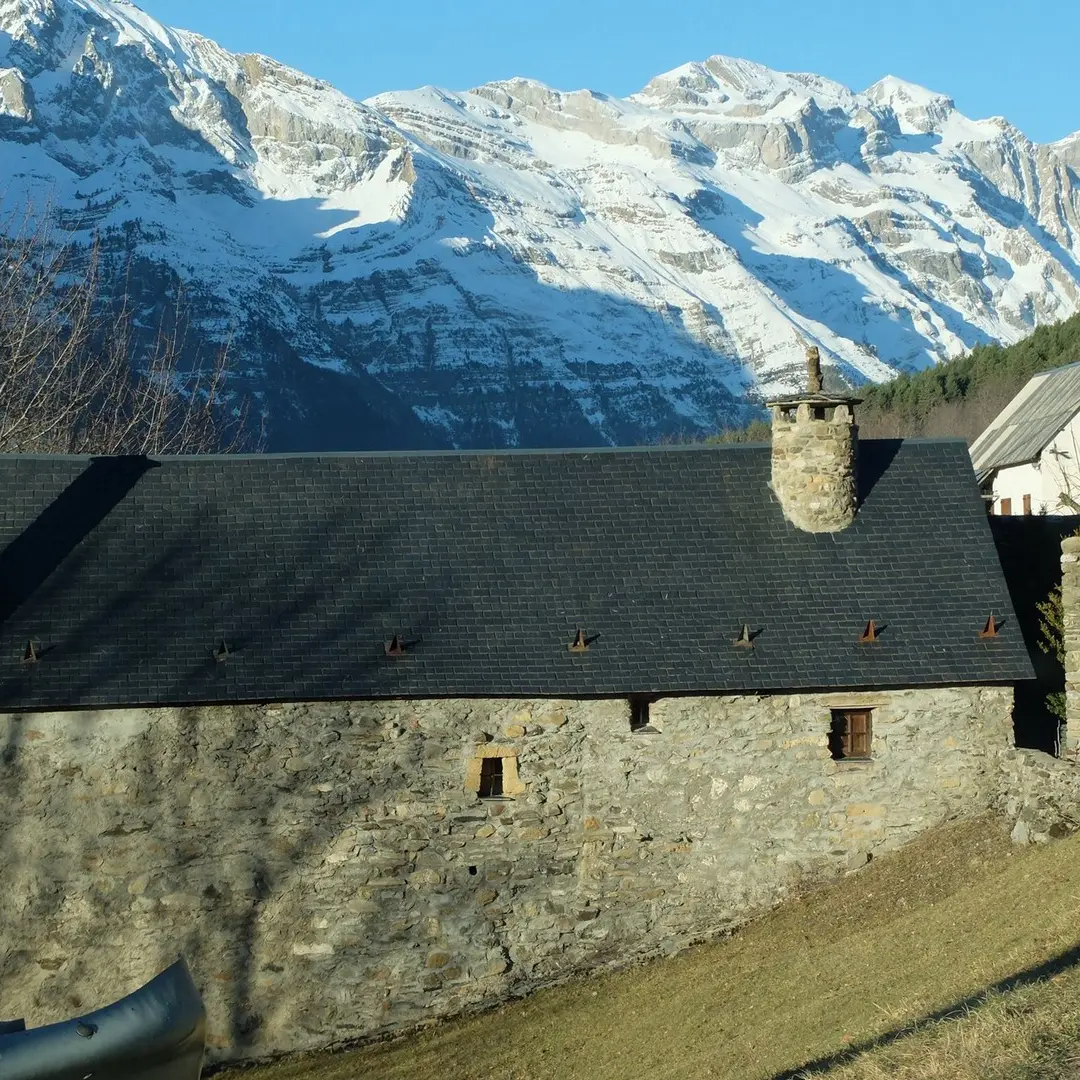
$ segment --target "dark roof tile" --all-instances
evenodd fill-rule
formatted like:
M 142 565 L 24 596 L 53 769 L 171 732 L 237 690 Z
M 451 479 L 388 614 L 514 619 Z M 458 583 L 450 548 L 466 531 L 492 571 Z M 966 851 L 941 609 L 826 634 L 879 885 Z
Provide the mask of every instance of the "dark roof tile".
M 808 535 L 787 524 L 770 489 L 768 447 L 707 447 L 609 451 L 141 459 L 0 458 L 0 706 L 23 708 L 405 696 L 498 696 L 716 692 L 1015 681 L 1031 676 L 966 450 L 960 441 L 863 442 L 859 464 L 872 481 L 854 524 L 840 534 Z M 991 610 L 1008 619 L 1000 640 L 988 644 L 976 638 Z M 415 643 L 401 660 L 387 660 L 382 647 L 397 632 Z M 752 654 L 731 645 L 745 621 L 761 632 Z M 50 651 L 30 671 L 20 659 L 31 636 Z M 887 628 L 874 647 L 856 644 L 870 617 Z M 583 656 L 566 649 L 578 627 L 598 637 Z M 236 651 L 222 664 L 211 657 L 222 638 Z

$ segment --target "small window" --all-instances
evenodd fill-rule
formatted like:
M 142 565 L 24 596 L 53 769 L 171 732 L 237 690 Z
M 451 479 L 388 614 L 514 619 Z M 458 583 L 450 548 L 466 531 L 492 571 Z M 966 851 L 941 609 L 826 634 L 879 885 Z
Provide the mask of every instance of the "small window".
M 1032 511 L 1032 498 L 1030 494 L 1025 494 L 1023 497 L 1023 515 L 1031 515 Z
M 480 780 L 478 792 L 480 798 L 501 798 L 504 793 L 503 757 L 485 757 L 481 762 Z
M 871 710 L 832 710 L 829 740 L 829 748 L 833 760 L 868 760 L 871 756 Z
M 1011 498 L 1001 498 L 999 506 L 999 512 L 1000 516 L 1010 516 L 1012 513 L 1012 502 Z
M 644 696 L 635 696 L 630 699 L 631 714 L 630 719 L 630 728 L 633 733 L 657 733 L 658 729 L 651 723 L 650 710 L 651 699 Z
M 825 407 L 821 406 L 815 406 L 812 413 L 814 420 L 826 420 L 827 416 Z
M 465 790 L 481 798 L 498 799 L 512 799 L 526 792 L 526 787 L 520 780 L 516 751 L 511 746 L 487 743 L 475 747 L 473 755 L 466 765 Z

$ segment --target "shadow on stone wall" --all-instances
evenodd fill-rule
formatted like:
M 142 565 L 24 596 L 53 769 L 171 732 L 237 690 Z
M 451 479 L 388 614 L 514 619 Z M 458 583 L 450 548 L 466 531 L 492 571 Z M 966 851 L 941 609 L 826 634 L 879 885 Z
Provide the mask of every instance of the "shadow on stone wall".
M 80 823 L 56 849 L 44 851 L 25 841 L 27 784 L 24 739 L 37 738 L 31 713 L 11 721 L 0 738 L 0 865 L 27 884 L 14 907 L 24 903 L 27 920 L 42 928 L 62 925 L 65 906 L 82 891 L 113 932 L 133 942 L 131 964 L 108 966 L 111 942 L 100 940 L 83 954 L 59 944 L 43 961 L 36 954 L 41 943 L 0 933 L 0 984 L 11 998 L 16 975 L 37 965 L 50 974 L 63 973 L 18 1009 L 52 1020 L 119 998 L 174 961 L 179 952 L 187 956 L 214 1011 L 208 1046 L 211 1054 L 226 1048 L 241 1056 L 256 1044 L 267 1018 L 255 1004 L 282 969 L 258 964 L 262 920 L 268 900 L 294 884 L 281 869 L 316 856 L 340 832 L 345 803 L 326 806 L 311 794 L 309 774 L 270 766 L 265 784 L 250 784 L 232 768 L 237 758 L 265 763 L 273 754 L 260 706 L 234 708 L 223 755 L 215 754 L 221 736 L 207 725 L 205 708 L 177 708 L 175 728 L 163 722 L 146 725 L 114 763 L 122 766 L 109 775 L 71 763 L 61 770 L 62 781 L 31 803 L 43 819 L 65 815 Z M 8 616 L 52 577 L 57 568 L 100 523 L 152 464 L 142 459 L 97 459 L 0 556 L 0 562 L 22 586 L 0 606 L 0 615 Z M 285 582 L 283 569 L 270 592 L 294 597 L 289 617 L 303 619 L 317 604 L 309 583 Z M 183 569 L 184 551 L 176 547 L 163 551 L 146 573 L 166 580 Z M 101 719 L 97 710 L 74 714 L 73 736 L 92 739 Z M 88 639 L 99 633 L 107 611 L 87 610 L 73 633 Z M 101 886 L 83 891 L 66 880 L 65 866 L 100 874 Z M 103 672 L 90 668 L 73 688 L 74 697 L 93 688 Z M 349 629 L 346 615 L 321 630 L 331 644 Z M 130 887 L 109 891 L 117 877 L 131 878 Z M 243 829 L 223 827 L 217 815 L 243 824 Z M 93 809 L 79 814 L 78 803 L 92 799 Z M 193 664 L 212 664 L 210 650 Z
M 335 830 L 336 815 L 310 819 L 289 831 L 277 828 L 276 814 L 307 785 L 299 775 L 276 776 L 274 783 L 225 787 L 249 825 L 241 839 L 241 829 L 224 830 L 214 845 L 194 823 L 204 820 L 211 807 L 201 805 L 192 780 L 208 750 L 202 743 L 204 710 L 187 708 L 177 711 L 177 729 L 164 756 L 159 738 L 143 737 L 132 763 L 138 789 L 136 801 L 146 807 L 154 842 L 163 849 L 165 865 L 173 867 L 174 888 L 191 890 L 189 895 L 178 894 L 172 902 L 191 907 L 191 922 L 182 939 L 163 933 L 156 963 L 167 963 L 178 950 L 193 959 L 204 982 L 211 980 L 223 989 L 228 1017 L 221 1016 L 208 1041 L 211 1050 L 229 1046 L 241 1052 L 251 1048 L 265 1019 L 254 1006 L 259 923 L 271 892 L 286 885 L 271 872 L 266 854 L 274 845 L 290 861 L 302 862 L 302 854 L 325 845 Z M 233 747 L 244 756 L 258 754 L 262 737 L 258 706 L 234 709 Z
M 1049 693 L 1064 690 L 1064 669 L 1057 659 L 1039 649 L 1039 615 L 1036 604 L 1046 599 L 1051 589 L 1060 583 L 1060 542 L 1080 528 L 1080 516 L 1034 516 L 993 517 L 989 519 L 1019 626 L 1036 672 L 1036 680 L 1017 684 L 1014 714 L 1014 731 L 1017 746 L 1056 754 L 1058 749 L 1059 721 L 1047 708 L 1046 698 Z
M 991 997 L 1010 992 L 1047 979 L 1080 965 L 1080 946 L 1076 946 L 1040 964 L 1023 970 L 988 986 L 978 992 L 933 1012 L 892 1029 L 876 1037 L 848 1047 L 834 1054 L 822 1057 L 774 1075 L 770 1080 L 802 1080 L 807 1077 L 824 1074 L 851 1063 L 874 1049 L 892 1044 L 919 1033 L 939 1021 L 962 1018 L 970 1011 L 986 1004 Z

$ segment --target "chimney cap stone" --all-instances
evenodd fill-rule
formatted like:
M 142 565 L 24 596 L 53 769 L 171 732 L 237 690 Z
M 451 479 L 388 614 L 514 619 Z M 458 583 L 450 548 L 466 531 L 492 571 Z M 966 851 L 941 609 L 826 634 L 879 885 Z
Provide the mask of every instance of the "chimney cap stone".
M 862 404 L 864 399 L 852 396 L 824 393 L 800 393 L 776 396 L 765 400 L 766 407 L 799 405 L 804 404 L 820 406 L 835 406 L 843 404 L 851 406 Z

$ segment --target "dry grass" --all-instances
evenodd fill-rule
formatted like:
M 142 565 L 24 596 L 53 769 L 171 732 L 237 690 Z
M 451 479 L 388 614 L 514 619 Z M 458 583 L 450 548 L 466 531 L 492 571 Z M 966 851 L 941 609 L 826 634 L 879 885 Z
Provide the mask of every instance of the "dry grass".
M 999 821 L 990 818 L 941 828 L 833 887 L 786 905 L 730 939 L 626 972 L 583 980 L 471 1018 L 441 1025 L 418 1035 L 346 1054 L 299 1058 L 229 1076 L 231 1080 L 656 1080 L 707 1078 L 747 1080 L 792 1076 L 803 1066 L 847 1080 L 945 1080 L 1048 1080 L 1080 1077 L 1073 1035 L 1080 1035 L 1080 975 L 1067 966 L 1080 951 L 1080 837 L 1039 848 L 1013 850 Z M 1066 965 L 1053 979 L 985 994 L 998 983 L 1046 965 Z M 962 1018 L 934 1021 L 933 1015 L 959 1008 Z M 1042 1007 L 1065 994 L 1071 1003 Z
M 1032 1080 L 1077 1080 L 1080 1076 L 1080 973 L 1073 967 L 1037 983 L 1004 992 L 993 992 L 983 1003 L 954 1018 L 932 1023 L 910 1036 L 857 1056 L 853 1061 L 828 1070 L 830 1080 Z

